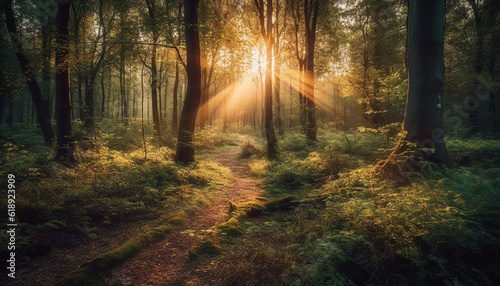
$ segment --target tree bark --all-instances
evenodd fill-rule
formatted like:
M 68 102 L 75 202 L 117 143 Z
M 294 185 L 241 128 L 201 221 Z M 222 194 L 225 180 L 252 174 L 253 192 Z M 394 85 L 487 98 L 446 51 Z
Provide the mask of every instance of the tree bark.
M 74 153 L 74 149 L 71 143 L 71 132 L 72 128 L 71 117 L 71 105 L 70 82 L 69 48 L 69 29 L 71 4 L 69 2 L 65 4 L 58 3 L 58 11 L 56 15 L 56 21 L 57 31 L 55 59 L 56 63 L 56 119 L 57 141 L 57 148 L 56 159 L 62 162 L 71 163 L 75 163 Z
M 199 30 L 198 23 L 198 0 L 184 0 L 184 16 L 187 60 L 187 71 L 188 81 L 186 94 L 179 124 L 178 142 L 175 160 L 184 163 L 189 163 L 194 161 L 194 153 L 193 138 L 196 121 L 197 112 L 198 112 L 201 99 L 201 75 L 200 52 Z
M 155 135 L 160 142 L 161 140 L 161 131 L 159 114 L 158 107 L 158 84 L 157 80 L 158 80 L 157 64 L 156 45 L 153 45 L 153 48 L 151 60 L 151 74 L 152 78 L 151 85 L 151 96 L 152 106 L 153 124 Z M 156 39 L 154 42 L 156 43 Z
M 319 0 L 304 0 L 304 10 L 306 29 L 306 70 L 305 83 L 307 87 L 306 106 L 307 115 L 306 128 L 306 136 L 308 140 L 316 141 L 316 135 L 317 131 L 316 122 L 315 101 L 314 94 L 315 85 L 314 66 L 314 60 L 316 36 L 316 30 L 319 7 Z
M 44 100 L 35 75 L 31 63 L 24 53 L 22 47 L 17 30 L 12 5 L 12 0 L 6 0 L 1 2 L 5 15 L 5 20 L 12 44 L 14 52 L 17 58 L 31 94 L 33 105 L 35 106 L 37 119 L 42 131 L 45 143 L 48 145 L 52 143 L 54 139 L 54 133 L 50 123 L 50 119 L 46 111 Z
M 273 117 L 273 100 L 272 93 L 273 89 L 272 76 L 273 71 L 272 68 L 273 44 L 273 0 L 268 0 L 265 8 L 263 0 L 254 0 L 254 2 L 259 14 L 259 19 L 261 34 L 265 42 L 266 50 L 266 67 L 264 83 L 264 120 L 263 124 L 265 136 L 267 141 L 267 155 L 269 158 L 277 156 L 277 140 L 275 135 Z
M 177 132 L 178 122 L 178 90 L 180 78 L 179 77 L 179 65 L 180 64 L 176 63 L 175 72 L 175 79 L 173 88 L 173 92 L 172 119 L 172 128 L 173 132 Z
M 418 148 L 428 148 L 429 151 L 421 151 L 416 154 L 421 159 L 439 163 L 450 163 L 444 140 L 443 117 L 443 90 L 444 68 L 443 54 L 444 34 L 444 22 L 445 0 L 410 0 L 409 5 L 408 36 L 408 51 L 409 85 L 403 128 L 407 132 L 406 140 L 417 144 Z

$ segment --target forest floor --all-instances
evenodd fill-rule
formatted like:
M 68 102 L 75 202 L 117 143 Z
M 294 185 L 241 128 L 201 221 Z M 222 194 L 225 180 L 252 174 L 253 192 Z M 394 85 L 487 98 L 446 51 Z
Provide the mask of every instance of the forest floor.
M 208 269 L 212 266 L 210 261 L 198 261 L 194 263 L 186 263 L 190 250 L 202 239 L 216 236 L 216 226 L 226 221 L 229 217 L 230 202 L 239 203 L 261 198 L 264 192 L 261 179 L 254 176 L 245 162 L 237 158 L 241 151 L 241 147 L 234 147 L 230 149 L 224 148 L 222 152 L 214 155 L 216 161 L 231 171 L 232 177 L 230 182 L 213 193 L 210 203 L 191 216 L 182 230 L 169 234 L 161 241 L 152 245 L 113 271 L 109 278 L 104 281 L 103 285 L 203 285 L 212 284 L 207 280 L 214 279 L 206 275 Z M 30 259 L 29 263 L 20 268 L 18 274 L 17 285 L 24 285 L 21 281 L 30 281 L 39 285 L 53 285 L 62 278 L 64 274 L 74 269 L 84 261 L 88 261 L 101 254 L 122 244 L 135 235 L 148 218 L 146 217 L 138 221 L 121 222 L 118 226 L 107 229 L 103 229 L 99 239 L 86 238 L 73 238 L 61 233 L 55 240 L 51 238 L 51 243 L 58 245 L 58 249 L 53 249 L 48 256 Z
M 211 131 L 203 134 L 196 164 L 186 166 L 171 162 L 172 151 L 165 147 L 153 149 L 146 160 L 140 151 L 128 152 L 111 150 L 120 146 L 109 138 L 108 148 L 92 150 L 75 170 L 60 168 L 49 161 L 38 159 L 36 152 L 17 152 L 13 166 L 40 167 L 40 172 L 30 176 L 29 170 L 17 169 L 11 172 L 28 175 L 20 178 L 19 220 L 25 232 L 31 226 L 31 235 L 20 236 L 19 241 L 27 245 L 16 259 L 16 281 L 0 278 L 0 285 L 54 285 L 79 269 L 83 263 L 101 258 L 161 226 L 170 227 L 153 243 L 139 248 L 132 254 L 97 273 L 92 270 L 84 272 L 88 285 L 248 285 L 390 285 L 500 285 L 498 256 L 500 252 L 499 229 L 500 144 L 495 140 L 448 140 L 448 147 L 457 167 L 450 169 L 429 165 L 419 173 L 410 173 L 411 184 L 398 186 L 376 174 L 373 165 L 386 155 L 380 153 L 386 141 L 376 135 L 352 133 L 347 143 L 345 133 L 324 132 L 316 144 L 308 143 L 299 132 L 289 134 L 280 141 L 280 156 L 272 161 L 260 156 L 264 148 L 252 134 L 223 134 Z M 53 247 L 45 252 L 35 250 L 37 241 Z M 247 159 L 240 159 L 249 149 L 255 152 Z
M 200 240 L 215 236 L 215 227 L 228 219 L 230 202 L 239 203 L 254 200 L 262 196 L 264 191 L 261 187 L 261 180 L 252 175 L 249 167 L 242 161 L 236 158 L 241 150 L 240 148 L 234 148 L 225 151 L 217 156 L 216 160 L 226 167 L 230 169 L 233 177 L 230 183 L 214 193 L 212 200 L 208 205 L 197 213 L 190 217 L 184 230 L 175 232 L 169 235 L 163 240 L 151 246 L 115 270 L 105 284 L 110 285 L 213 285 L 212 277 L 207 276 L 207 271 L 216 266 L 209 260 L 198 261 L 194 263 L 187 263 L 189 252 Z

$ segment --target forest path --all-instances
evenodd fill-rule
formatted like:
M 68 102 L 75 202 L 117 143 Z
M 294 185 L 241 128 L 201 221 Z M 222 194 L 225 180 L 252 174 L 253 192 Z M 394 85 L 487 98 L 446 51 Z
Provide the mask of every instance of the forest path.
M 186 263 L 190 248 L 197 244 L 201 237 L 210 237 L 214 235 L 213 230 L 216 225 L 225 222 L 228 218 L 229 202 L 239 203 L 252 200 L 263 195 L 262 182 L 251 174 L 249 166 L 236 158 L 242 149 L 235 147 L 216 156 L 216 160 L 232 171 L 232 180 L 226 185 L 214 192 L 211 203 L 189 218 L 184 231 L 178 231 L 169 235 L 161 241 L 149 247 L 113 271 L 105 284 L 110 285 L 206 285 L 208 277 L 206 273 L 212 268 L 211 262 L 205 260 L 200 263 Z

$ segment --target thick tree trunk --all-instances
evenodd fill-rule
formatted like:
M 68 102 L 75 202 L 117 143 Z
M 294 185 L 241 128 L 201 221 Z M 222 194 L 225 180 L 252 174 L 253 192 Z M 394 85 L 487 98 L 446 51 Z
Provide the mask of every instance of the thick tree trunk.
M 184 0 L 184 15 L 186 44 L 187 60 L 187 69 L 188 81 L 186 94 L 179 124 L 178 142 L 175 160 L 185 163 L 189 163 L 194 161 L 194 153 L 193 138 L 197 113 L 199 108 L 201 97 L 201 75 L 200 52 L 200 47 L 198 23 L 198 0 Z
M 444 68 L 443 54 L 444 34 L 444 13 L 445 7 L 444 0 L 410 0 L 410 5 L 408 25 L 408 47 L 409 87 L 403 128 L 407 133 L 406 140 L 416 143 L 419 148 L 429 148 L 435 151 L 420 152 L 419 156 L 426 160 L 443 163 L 448 163 L 449 159 L 444 141 L 443 118 L 443 90 Z
M 28 86 L 36 112 L 37 119 L 43 134 L 45 143 L 48 145 L 52 143 L 54 139 L 54 133 L 50 123 L 50 119 L 46 111 L 44 100 L 35 76 L 34 71 L 29 60 L 25 55 L 22 48 L 22 44 L 19 39 L 15 22 L 14 14 L 12 8 L 12 0 L 6 0 L 1 2 L 5 15 L 5 20 L 12 44 L 14 52 L 20 65 Z
M 56 159 L 62 162 L 71 163 L 75 163 L 74 150 L 70 139 L 72 127 L 71 118 L 71 105 L 70 82 L 69 48 L 69 39 L 70 7 L 70 3 L 64 4 L 58 3 L 58 11 L 56 17 L 57 32 L 56 45 L 57 46 L 55 55 L 56 67 L 56 119 L 57 141 L 57 150 Z

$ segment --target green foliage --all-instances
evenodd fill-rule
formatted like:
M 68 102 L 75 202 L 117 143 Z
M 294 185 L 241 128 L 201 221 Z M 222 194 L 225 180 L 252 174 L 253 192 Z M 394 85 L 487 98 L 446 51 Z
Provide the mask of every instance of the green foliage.
M 250 165 L 253 172 L 265 178 L 268 196 L 298 195 L 302 197 L 295 209 L 294 222 L 284 230 L 291 251 L 299 262 L 286 275 L 287 284 L 298 285 L 363 285 L 370 283 L 377 285 L 428 285 L 438 281 L 455 281 L 461 285 L 496 285 L 500 278 L 494 269 L 500 264 L 490 255 L 500 253 L 500 214 L 498 210 L 500 177 L 498 165 L 498 142 L 479 139 L 465 141 L 453 139 L 447 141 L 452 158 L 457 162 L 469 155 L 471 159 L 465 167 L 458 169 L 449 169 L 433 164 L 423 164 L 419 173 L 407 173 L 408 184 L 399 187 L 379 177 L 371 164 L 384 153 L 373 154 L 377 149 L 384 147 L 384 137 L 374 134 L 347 134 L 348 138 L 338 133 L 324 134 L 320 133 L 319 142 L 310 146 L 303 141 L 296 144 L 306 149 L 288 147 L 276 161 L 253 159 Z M 266 209 L 277 202 L 277 200 L 266 203 Z M 339 169 L 331 168 L 340 165 Z M 267 234 L 261 231 L 260 236 Z
M 243 147 L 241 152 L 240 154 L 240 158 L 244 159 L 249 158 L 254 155 L 260 155 L 263 153 L 248 140 L 247 141 Z
M 457 139 L 453 138 L 446 141 L 448 151 L 452 160 L 456 165 L 469 167 L 473 166 L 483 168 L 493 168 L 500 165 L 500 142 L 497 140 L 487 140 L 475 138 L 476 139 Z
M 149 245 L 158 241 L 164 237 L 164 236 L 180 226 L 179 222 L 174 215 L 172 221 L 167 220 L 165 224 L 138 235 L 132 238 L 120 246 L 101 255 L 83 264 L 65 276 L 59 285 L 95 285 L 103 274 L 109 273 L 113 269 Z
M 181 208 L 196 208 L 205 203 L 214 187 L 226 183 L 230 176 L 230 171 L 216 162 L 207 160 L 200 160 L 197 164 L 186 166 L 176 164 L 171 160 L 173 151 L 166 147 L 156 147 L 148 143 L 148 156 L 144 158 L 143 147 L 132 144 L 120 146 L 116 145 L 120 140 L 113 142 L 113 136 L 121 132 L 122 136 L 137 136 L 133 121 L 126 126 L 103 122 L 103 129 L 114 130 L 109 133 L 96 133 L 92 138 L 84 134 L 78 135 L 82 140 L 77 142 L 77 153 L 80 163 L 73 168 L 68 168 L 52 161 L 54 152 L 52 148 L 35 144 L 27 147 L 13 143 L 19 140 L 14 137 L 0 141 L 4 148 L 0 152 L 0 158 L 2 165 L 0 181 L 4 182 L 6 172 L 15 174 L 17 182 L 16 215 L 20 222 L 25 223 L 23 232 L 19 234 L 19 241 L 35 238 L 41 233 L 56 231 L 64 231 L 92 237 L 98 236 L 98 227 L 153 215 L 160 215 L 172 212 Z M 6 206 L 2 204 L 0 210 L 6 211 Z M 8 238 L 1 236 L 1 242 Z M 19 250 L 23 251 L 21 244 Z
M 195 132 L 194 147 L 197 149 L 212 149 L 226 145 L 232 146 L 236 146 L 240 145 L 242 140 L 243 140 L 243 136 L 235 133 L 223 133 L 220 127 L 208 125 L 201 129 L 197 129 Z

